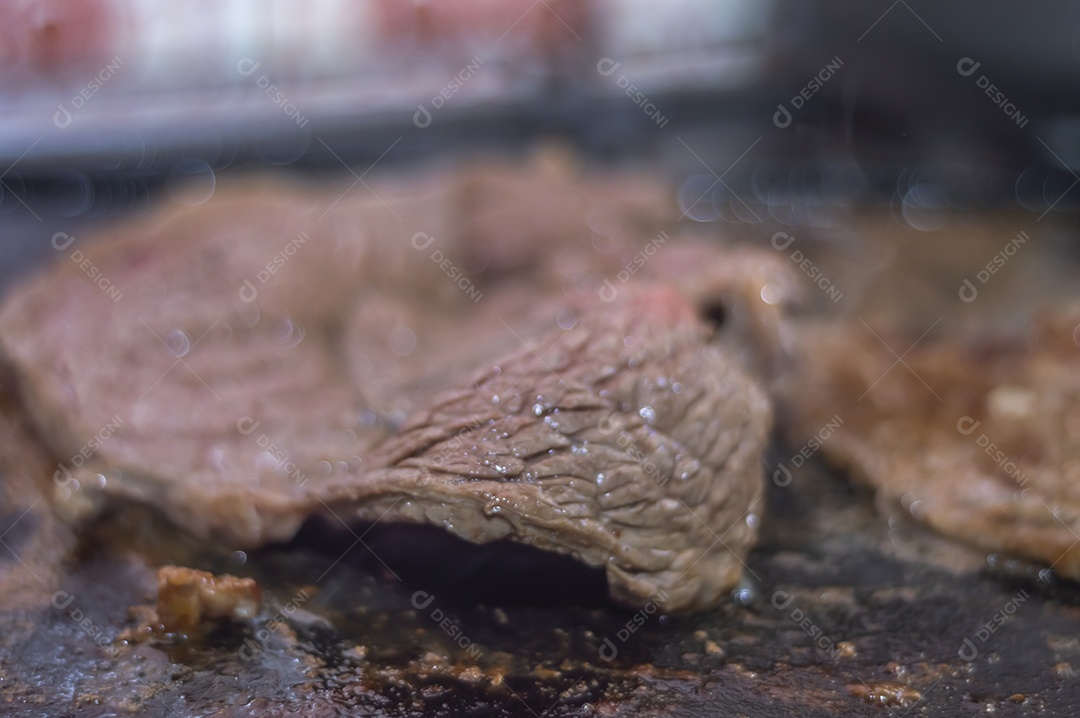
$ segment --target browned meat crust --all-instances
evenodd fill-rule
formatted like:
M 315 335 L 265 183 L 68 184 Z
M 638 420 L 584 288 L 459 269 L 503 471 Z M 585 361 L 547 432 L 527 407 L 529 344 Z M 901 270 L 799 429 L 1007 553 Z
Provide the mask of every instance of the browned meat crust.
M 1080 376 L 1077 372 L 1080 349 L 1076 342 L 1080 311 L 1063 310 L 1038 318 L 1029 341 L 960 340 L 954 337 L 925 338 L 905 354 L 916 338 L 883 333 L 858 322 L 844 326 L 813 324 L 797 329 L 795 342 L 800 358 L 784 387 L 786 424 L 796 446 L 818 441 L 828 460 L 850 471 L 854 479 L 873 488 L 884 503 L 902 505 L 914 518 L 945 534 L 991 552 L 1000 552 L 1050 566 L 1061 574 L 1080 581 Z

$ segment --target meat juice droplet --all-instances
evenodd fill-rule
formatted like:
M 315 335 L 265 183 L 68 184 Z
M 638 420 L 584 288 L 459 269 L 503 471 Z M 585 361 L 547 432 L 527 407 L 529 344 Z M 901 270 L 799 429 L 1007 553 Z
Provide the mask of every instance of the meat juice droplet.
M 655 422 L 656 416 L 655 410 L 650 406 L 646 406 L 639 409 L 639 414 L 646 423 L 651 425 Z
M 543 415 L 544 411 L 544 406 L 539 403 L 535 403 L 532 408 L 533 414 L 538 417 Z
M 190 351 L 191 345 L 190 339 L 186 333 L 178 329 L 176 329 L 169 332 L 166 337 L 166 343 L 171 352 L 178 358 L 182 358 Z
M 750 606 L 758 597 L 759 589 L 754 580 L 744 574 L 735 588 L 731 591 L 731 597 L 736 604 L 743 606 Z
M 407 356 L 412 353 L 416 346 L 416 337 L 414 332 L 408 327 L 397 327 L 391 333 L 389 340 L 389 345 L 392 352 L 397 355 L 402 357 Z
M 556 322 L 560 329 L 567 330 L 567 331 L 571 329 L 576 325 L 578 320 L 576 315 L 572 311 L 564 310 L 559 312 L 556 318 Z
M 303 329 L 289 318 L 284 318 L 275 323 L 272 331 L 276 340 L 281 344 L 291 346 L 296 346 L 303 337 Z

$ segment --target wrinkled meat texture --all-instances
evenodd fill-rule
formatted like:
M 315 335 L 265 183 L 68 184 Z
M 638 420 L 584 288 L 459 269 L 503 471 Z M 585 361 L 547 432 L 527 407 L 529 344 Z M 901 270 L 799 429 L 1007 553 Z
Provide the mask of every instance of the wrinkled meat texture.
M 760 510 L 760 455 L 771 419 L 768 401 L 744 366 L 770 355 L 778 308 L 762 299 L 762 287 L 772 282 L 774 295 L 793 291 L 783 258 L 673 237 L 657 245 L 654 228 L 675 220 L 663 186 L 636 179 L 522 175 L 518 183 L 483 181 L 474 173 L 376 185 L 378 196 L 275 185 L 220 187 L 214 199 L 198 209 L 148 215 L 106 240 L 78 248 L 123 294 L 116 302 L 68 258 L 14 292 L 0 313 L 0 343 L 39 431 L 76 483 L 56 492 L 61 512 L 73 518 L 91 514 L 109 495 L 153 504 L 192 534 L 242 548 L 292 537 L 306 517 L 331 511 L 347 523 L 357 519 L 432 523 L 473 542 L 509 539 L 568 554 L 606 571 L 613 597 L 634 606 L 664 590 L 669 611 L 714 604 L 736 581 L 756 531 L 750 514 Z M 559 214 L 570 184 L 577 208 L 548 236 L 530 226 Z M 624 281 L 617 273 L 652 241 L 648 261 Z M 590 223 L 612 228 L 601 251 Z M 715 306 L 723 301 L 730 313 L 718 331 Z M 618 289 L 613 297 L 600 293 L 606 278 Z M 520 231 L 527 238 L 522 251 L 509 239 Z
M 431 522 L 473 542 L 509 537 L 542 548 L 567 552 L 592 565 L 605 566 L 613 595 L 629 604 L 665 591 L 671 608 L 709 605 L 738 580 L 742 550 L 755 536 L 750 513 L 760 510 L 760 453 L 769 427 L 768 398 L 710 337 L 712 330 L 697 319 L 690 305 L 669 289 L 656 289 L 627 297 L 625 304 L 581 310 L 579 322 L 569 331 L 559 329 L 501 359 L 461 389 L 440 395 L 430 406 L 412 415 L 399 434 L 378 447 L 385 470 L 371 472 L 364 481 L 329 479 L 325 495 L 332 504 L 359 505 L 361 516 Z

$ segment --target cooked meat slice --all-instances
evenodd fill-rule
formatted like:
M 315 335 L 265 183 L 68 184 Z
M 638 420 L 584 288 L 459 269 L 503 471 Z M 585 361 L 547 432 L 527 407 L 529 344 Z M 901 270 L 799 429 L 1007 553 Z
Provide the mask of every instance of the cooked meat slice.
M 49 499 L 50 489 L 67 490 L 68 481 L 35 440 L 8 389 L 0 389 L 0 595 L 4 596 L 0 610 L 0 650 L 26 638 L 23 632 L 33 628 L 38 614 L 50 606 L 50 601 L 63 603 L 67 596 L 56 594 L 68 559 L 75 546 L 76 537 L 71 528 L 57 517 L 51 509 Z
M 330 271 L 335 265 L 356 263 L 329 240 L 299 248 L 272 280 L 259 284 L 256 299 L 246 303 L 240 294 L 246 279 L 258 283 L 258 271 L 316 215 L 311 207 L 283 193 L 237 197 L 225 196 L 203 209 L 201 222 L 181 213 L 155 229 L 157 217 L 145 221 L 120 239 L 81 250 L 86 260 L 124 292 L 118 302 L 87 279 L 79 265 L 68 260 L 11 296 L 0 317 L 0 342 L 17 375 L 20 391 L 44 438 L 78 483 L 80 501 L 96 489 L 163 505 L 200 536 L 224 525 L 231 540 L 246 542 L 289 537 L 299 525 L 290 508 L 303 497 L 303 488 L 288 466 L 315 463 L 331 445 L 346 458 L 377 438 L 368 432 L 360 441 L 349 433 L 362 400 L 338 361 L 325 350 L 337 305 L 347 302 L 347 273 Z M 274 440 L 278 454 L 265 454 L 256 442 L 264 435 Z M 237 211 L 252 223 L 244 229 L 235 224 Z
M 1030 341 L 925 339 L 904 354 L 915 338 L 878 331 L 880 340 L 868 326 L 811 324 L 797 332 L 800 361 L 784 384 L 783 420 L 796 446 L 817 438 L 828 460 L 851 471 L 853 478 L 873 488 L 884 505 L 901 505 L 916 519 L 947 535 L 991 552 L 999 552 L 1048 565 L 1061 574 L 1080 581 L 1080 383 L 1076 369 L 1080 351 L 1076 341 L 1080 310 L 1041 316 Z
M 607 570 L 613 595 L 630 604 L 664 589 L 671 611 L 709 605 L 737 580 L 741 556 L 753 540 L 760 453 L 770 419 L 765 397 L 703 314 L 709 295 L 758 296 L 764 274 L 731 269 L 761 263 L 751 257 L 697 249 L 678 290 L 654 286 L 645 278 L 665 265 L 623 279 L 616 273 L 633 255 L 581 253 L 582 272 L 564 280 L 555 261 L 528 269 L 515 265 L 477 275 L 483 302 L 465 293 L 433 249 L 446 258 L 482 254 L 483 236 L 457 235 L 449 218 L 481 211 L 461 198 L 460 183 L 438 181 L 454 189 L 409 185 L 400 194 L 381 186 L 375 199 L 289 188 L 222 189 L 207 205 L 177 215 L 140 220 L 115 240 L 79 250 L 92 267 L 124 293 L 118 301 L 88 279 L 84 264 L 68 261 L 16 291 L 0 311 L 0 346 L 39 429 L 65 464 L 75 489 L 59 493 L 62 512 L 79 517 L 111 495 L 153 504 L 193 534 L 240 548 L 291 538 L 306 518 L 331 506 L 342 517 L 434 522 L 475 542 L 509 538 L 569 554 Z M 754 322 L 769 315 L 759 296 L 745 312 Z M 599 292 L 605 275 L 619 279 L 617 298 Z M 604 212 L 617 214 L 618 202 L 603 188 Z M 632 249 L 651 240 L 640 236 L 621 240 Z M 559 230 L 569 254 L 578 240 Z M 427 246 L 417 227 L 438 241 Z
M 588 267 L 596 260 L 581 264 L 564 255 L 589 246 L 595 258 L 628 259 L 627 250 L 648 241 L 680 218 L 669 186 L 650 176 L 628 172 L 582 173 L 569 158 L 550 151 L 528 166 L 487 163 L 463 171 L 459 181 L 460 260 L 468 270 L 494 272 L 535 271 L 538 266 L 561 269 L 566 275 Z
M 491 364 L 473 381 L 435 399 L 432 405 L 414 414 L 401 432 L 377 448 L 375 464 L 388 467 L 363 476 L 328 481 L 325 499 L 339 516 L 432 523 L 475 543 L 507 538 L 572 555 L 591 565 L 605 567 L 613 597 L 632 606 L 657 595 L 670 611 L 712 605 L 739 580 L 742 557 L 756 535 L 755 522 L 761 491 L 759 462 L 771 419 L 767 396 L 712 339 L 712 331 L 674 290 L 628 291 L 624 300 L 609 305 L 594 299 L 578 312 L 579 320 L 570 330 L 556 328 L 537 342 Z

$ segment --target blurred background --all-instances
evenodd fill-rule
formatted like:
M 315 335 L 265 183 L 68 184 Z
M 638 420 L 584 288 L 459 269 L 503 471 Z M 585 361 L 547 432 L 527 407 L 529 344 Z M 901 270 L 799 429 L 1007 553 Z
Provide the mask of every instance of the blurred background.
M 824 230 L 849 225 L 841 215 L 852 207 L 885 209 L 897 228 L 936 231 L 950 212 L 995 209 L 1055 218 L 1052 241 L 1069 248 L 1080 203 L 1080 96 L 1068 90 L 1080 82 L 1080 7 L 1061 1 L 1021 4 L 999 0 L 940 3 L 918 0 L 799 2 L 792 0 L 582 0 L 316 0 L 306 3 L 246 0 L 9 0 L 0 5 L 0 253 L 0 282 L 6 282 L 49 253 L 55 231 L 74 233 L 116 215 L 140 211 L 157 197 L 193 203 L 210 196 L 219 174 L 260 170 L 348 176 L 481 154 L 522 152 L 538 140 L 558 139 L 591 163 L 652 168 L 673 180 L 683 212 L 694 222 Z

